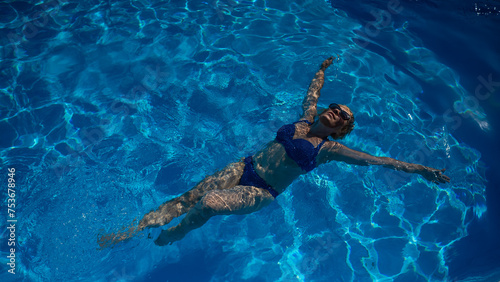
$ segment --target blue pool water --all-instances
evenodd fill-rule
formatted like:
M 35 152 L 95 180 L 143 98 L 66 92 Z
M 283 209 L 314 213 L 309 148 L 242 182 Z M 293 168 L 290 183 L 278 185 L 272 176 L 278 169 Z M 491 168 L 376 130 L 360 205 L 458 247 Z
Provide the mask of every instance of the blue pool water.
M 16 192 L 16 275 L 9 274 L 9 223 L 5 211 L 0 218 L 1 281 L 408 281 L 499 280 L 500 264 L 498 189 L 498 89 L 500 80 L 498 22 L 494 2 L 378 1 L 355 3 L 344 1 L 233 1 L 86 1 L 58 0 L 50 1 L 3 1 L 0 5 L 0 158 L 3 210 L 7 211 L 8 168 L 15 168 Z M 324 59 L 340 53 L 341 60 L 329 68 L 319 104 L 322 108 L 333 102 L 348 104 L 356 116 L 356 130 L 341 143 L 354 149 L 447 170 L 453 182 L 437 186 L 416 175 L 409 175 L 379 167 L 357 167 L 341 163 L 329 163 L 298 179 L 271 206 L 247 216 L 218 216 L 170 247 L 156 247 L 148 236 L 157 236 L 160 229 L 150 230 L 112 248 L 101 250 L 97 244 L 98 235 L 116 231 L 188 189 L 213 172 L 256 151 L 274 138 L 277 128 L 300 118 L 302 100 L 317 68 Z

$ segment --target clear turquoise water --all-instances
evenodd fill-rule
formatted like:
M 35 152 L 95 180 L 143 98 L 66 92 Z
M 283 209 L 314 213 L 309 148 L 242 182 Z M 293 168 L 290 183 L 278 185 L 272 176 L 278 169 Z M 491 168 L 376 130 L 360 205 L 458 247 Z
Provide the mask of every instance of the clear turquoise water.
M 467 235 L 467 225 L 486 211 L 484 167 L 478 150 L 454 138 L 454 124 L 433 110 L 437 104 L 456 105 L 486 131 L 489 123 L 483 108 L 467 105 L 468 94 L 455 71 L 444 64 L 408 28 L 408 23 L 388 22 L 376 36 L 392 43 L 392 51 L 380 45 L 360 46 L 358 31 L 364 27 L 354 18 L 322 1 L 231 1 L 197 2 L 193 1 L 53 2 L 46 4 L 9 1 L 0 5 L 3 15 L 0 25 L 2 33 L 0 97 L 1 159 L 2 168 L 17 168 L 18 272 L 16 279 L 27 281 L 159 281 L 244 281 L 362 281 L 392 279 L 396 281 L 448 280 L 446 253 L 452 244 Z M 115 231 L 139 218 L 165 201 L 189 189 L 208 174 L 255 151 L 273 139 L 278 127 L 300 118 L 300 105 L 315 71 L 326 57 L 340 53 L 342 60 L 329 69 L 319 105 L 324 107 L 332 102 L 348 104 L 356 115 L 356 130 L 342 143 L 354 149 L 447 170 L 453 184 L 436 186 L 415 175 L 408 175 L 377 167 L 356 167 L 340 163 L 326 164 L 298 180 L 269 207 L 251 215 L 217 217 L 172 246 L 158 248 L 147 237 L 149 232 L 111 249 L 98 250 L 97 234 Z M 430 104 L 420 98 L 426 84 L 445 86 L 449 93 Z M 2 243 L 1 266 L 6 266 L 7 247 Z M 2 270 L 2 281 L 10 281 L 14 277 Z

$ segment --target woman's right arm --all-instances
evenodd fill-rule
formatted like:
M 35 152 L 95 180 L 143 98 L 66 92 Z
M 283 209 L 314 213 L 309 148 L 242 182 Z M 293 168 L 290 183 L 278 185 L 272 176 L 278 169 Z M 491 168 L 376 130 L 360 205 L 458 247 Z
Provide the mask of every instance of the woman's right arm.
M 320 68 L 311 82 L 306 96 L 303 102 L 303 115 L 301 119 L 305 119 L 313 123 L 314 118 L 317 114 L 317 102 L 320 96 L 320 91 L 323 86 L 324 82 L 324 72 L 332 63 L 335 58 L 334 57 L 330 57 L 321 64 Z

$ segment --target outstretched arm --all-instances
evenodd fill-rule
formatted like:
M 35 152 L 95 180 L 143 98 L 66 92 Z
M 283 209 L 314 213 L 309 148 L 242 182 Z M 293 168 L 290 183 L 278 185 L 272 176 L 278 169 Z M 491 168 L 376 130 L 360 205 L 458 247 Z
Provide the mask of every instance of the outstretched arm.
M 320 68 L 311 82 L 306 96 L 303 102 L 303 115 L 301 119 L 305 119 L 313 123 L 314 118 L 317 113 L 317 102 L 320 96 L 320 91 L 323 86 L 324 82 L 324 72 L 332 63 L 335 58 L 334 57 L 330 57 L 321 64 Z
M 403 171 L 409 173 L 418 173 L 428 180 L 437 183 L 441 183 L 450 182 L 450 178 L 442 173 L 446 170 L 444 169 L 440 170 L 417 164 L 409 163 L 386 157 L 377 157 L 361 152 L 353 150 L 337 142 L 329 142 L 325 146 L 324 152 L 320 153 L 320 163 L 334 160 L 337 161 L 342 161 L 351 164 L 366 166 L 371 165 L 380 165 L 394 170 Z

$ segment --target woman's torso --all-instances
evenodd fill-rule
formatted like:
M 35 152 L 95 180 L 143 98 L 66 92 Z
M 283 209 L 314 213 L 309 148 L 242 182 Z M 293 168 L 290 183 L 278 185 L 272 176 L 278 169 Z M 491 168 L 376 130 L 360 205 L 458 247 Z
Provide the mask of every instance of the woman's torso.
M 299 164 L 288 155 L 284 145 L 279 142 L 276 139 L 269 143 L 261 150 L 253 156 L 254 163 L 254 167 L 258 175 L 262 178 L 279 193 L 282 192 L 299 176 L 308 172 L 300 167 Z M 310 142 L 315 149 L 325 140 L 318 137 L 308 136 L 310 126 L 305 122 L 299 122 L 295 124 L 295 131 L 293 134 L 293 139 L 302 139 Z

